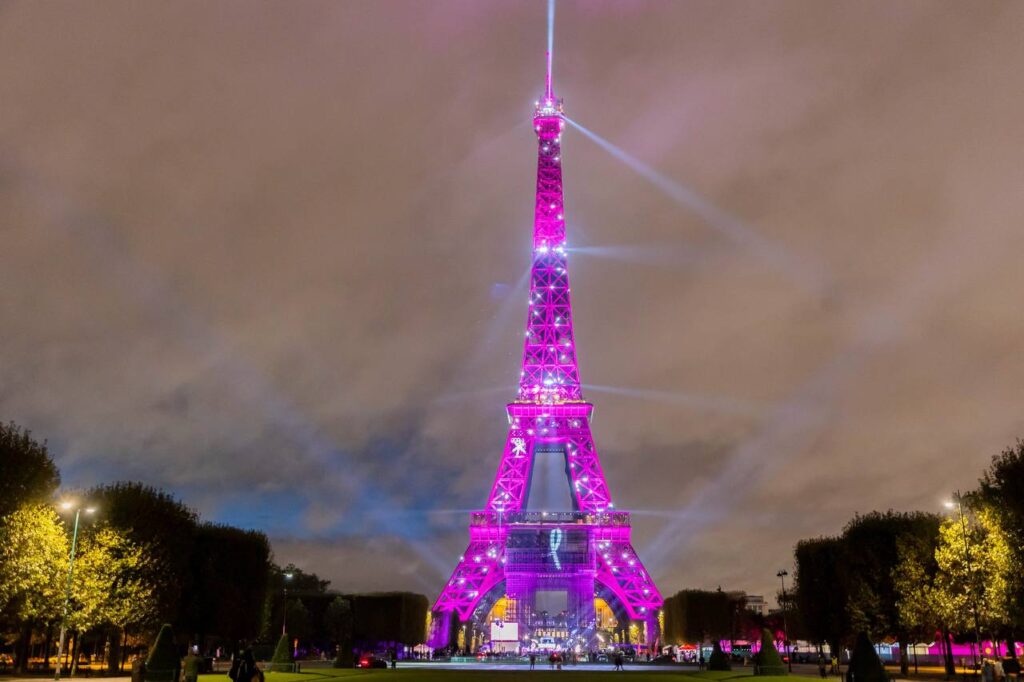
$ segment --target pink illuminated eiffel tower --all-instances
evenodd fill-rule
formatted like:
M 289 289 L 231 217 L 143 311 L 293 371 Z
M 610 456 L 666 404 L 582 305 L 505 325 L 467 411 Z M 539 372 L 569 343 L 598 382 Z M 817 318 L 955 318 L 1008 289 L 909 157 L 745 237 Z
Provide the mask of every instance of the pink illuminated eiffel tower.
M 516 400 L 507 405 L 509 428 L 506 444 L 485 509 L 471 514 L 470 543 L 433 607 L 430 644 L 437 649 L 451 644 L 456 630 L 464 625 L 490 636 L 484 625 L 502 597 L 502 631 L 525 648 L 536 644 L 535 632 L 555 633 L 555 646 L 594 648 L 605 624 L 597 618 L 595 603 L 599 598 L 611 609 L 620 632 L 631 631 L 638 644 L 652 645 L 660 636 L 658 613 L 664 600 L 631 545 L 629 513 L 615 510 L 590 430 L 593 405 L 583 399 L 576 356 L 566 251 L 561 159 L 562 105 L 552 92 L 550 51 L 544 99 L 538 101 L 532 122 L 539 141 L 532 272 L 521 377 Z M 556 463 L 568 488 L 571 510 L 548 510 L 531 503 L 531 481 L 537 474 L 539 458 Z M 539 612 L 537 593 L 564 593 L 565 610 L 555 615 Z

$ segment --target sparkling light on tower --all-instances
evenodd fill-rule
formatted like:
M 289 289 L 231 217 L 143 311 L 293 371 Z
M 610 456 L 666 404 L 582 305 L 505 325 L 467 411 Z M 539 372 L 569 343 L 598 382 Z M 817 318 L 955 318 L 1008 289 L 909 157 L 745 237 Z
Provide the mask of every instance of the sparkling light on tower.
M 506 406 L 510 431 L 485 510 L 471 514 L 469 545 L 434 605 L 430 643 L 435 648 L 447 646 L 463 623 L 483 624 L 497 602 L 503 600 L 503 621 L 517 623 L 521 642 L 529 642 L 534 631 L 562 628 L 567 646 L 593 647 L 597 641 L 596 600 L 608 605 L 621 627 L 639 624 L 648 645 L 660 638 L 658 614 L 663 598 L 631 545 L 629 512 L 615 511 L 590 430 L 593 406 L 583 398 L 576 355 L 568 274 L 561 160 L 561 135 L 565 125 L 561 101 L 555 97 L 552 85 L 550 23 L 545 94 L 536 104 L 533 121 L 539 144 L 531 279 L 521 376 L 516 400 Z M 538 457 L 550 461 L 553 456 L 564 471 L 573 510 L 547 510 L 529 502 Z M 567 607 L 554 625 L 537 607 L 538 591 L 565 593 Z M 554 7 L 549 4 L 549 23 Z

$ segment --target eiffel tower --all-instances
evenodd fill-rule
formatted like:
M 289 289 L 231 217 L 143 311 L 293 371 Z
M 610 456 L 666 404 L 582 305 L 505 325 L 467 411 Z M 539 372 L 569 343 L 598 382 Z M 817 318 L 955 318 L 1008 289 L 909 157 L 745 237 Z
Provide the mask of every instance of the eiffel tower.
M 576 355 L 567 260 L 561 160 L 561 138 L 564 126 L 562 103 L 553 93 L 549 50 L 545 95 L 536 105 L 533 122 L 538 139 L 538 156 L 532 268 L 522 367 L 517 398 L 506 406 L 509 430 L 501 461 L 484 510 L 471 513 L 468 546 L 432 608 L 430 646 L 441 649 L 453 643 L 460 628 L 489 637 L 484 627 L 497 604 L 501 610 L 501 631 L 523 648 L 541 645 L 548 648 L 593 650 L 609 640 L 600 630 L 608 624 L 598 617 L 597 604 L 614 615 L 619 641 L 652 646 L 660 637 L 659 617 L 663 599 L 630 542 L 630 513 L 615 509 L 591 433 L 593 406 L 583 398 Z M 552 482 L 566 486 L 562 505 L 550 503 Z M 547 611 L 537 598 L 553 599 L 553 611 Z

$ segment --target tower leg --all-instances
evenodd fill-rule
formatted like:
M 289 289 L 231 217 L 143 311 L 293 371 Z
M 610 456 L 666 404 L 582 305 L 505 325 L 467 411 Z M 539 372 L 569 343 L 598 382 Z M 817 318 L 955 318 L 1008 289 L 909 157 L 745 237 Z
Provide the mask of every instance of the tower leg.
M 432 608 L 433 617 L 437 623 L 436 629 L 432 625 L 431 646 L 439 648 L 434 642 L 442 642 L 440 648 L 452 644 L 452 628 L 459 622 L 468 621 L 482 598 L 497 584 L 504 580 L 503 566 L 498 558 L 502 548 L 499 533 L 488 528 L 472 527 L 471 539 L 466 551 L 455 568 L 451 577 Z
M 594 629 L 596 618 L 594 603 L 594 574 L 578 575 L 573 579 L 573 583 L 568 593 L 568 609 L 570 613 L 575 614 L 576 621 L 569 626 L 574 627 L 586 638 L 585 644 L 588 646 L 593 642 L 589 641 L 595 636 Z
M 506 596 L 515 603 L 515 619 L 519 626 L 519 632 L 520 638 L 531 631 L 533 613 L 536 609 L 536 581 L 535 576 L 516 574 L 514 575 L 506 575 Z
M 649 616 L 646 620 L 646 631 L 647 639 L 646 643 L 650 652 L 652 657 L 657 655 L 661 652 L 655 649 L 660 646 L 661 640 L 660 622 L 656 612 L 653 616 Z
M 658 615 L 663 603 L 661 596 L 635 551 L 627 540 L 599 540 L 600 562 L 597 579 L 605 586 L 613 592 L 626 608 L 631 620 L 645 622 L 647 632 L 645 640 L 648 645 L 660 638 Z
M 431 628 L 428 639 L 428 646 L 436 650 L 449 646 L 451 638 L 452 611 L 432 611 Z

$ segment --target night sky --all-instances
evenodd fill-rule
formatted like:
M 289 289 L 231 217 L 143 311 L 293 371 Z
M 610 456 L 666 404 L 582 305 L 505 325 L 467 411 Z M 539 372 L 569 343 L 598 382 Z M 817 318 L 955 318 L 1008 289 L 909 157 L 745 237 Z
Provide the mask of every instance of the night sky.
M 504 402 L 515 396 L 526 311 L 536 149 L 529 116 L 543 86 L 544 2 L 204 2 L 0 3 L 0 414 L 46 437 L 68 487 L 131 478 L 166 487 L 209 519 L 266 530 L 279 563 L 294 562 L 347 590 L 412 589 L 434 597 L 466 544 L 467 511 L 484 505 L 505 440 Z M 594 432 L 617 508 L 634 510 L 635 545 L 663 590 L 720 586 L 772 595 L 797 539 L 838 532 L 855 511 L 940 509 L 950 490 L 971 488 L 990 457 L 1024 433 L 1024 161 L 1024 4 L 1007 2 L 653 2 L 559 2 L 554 83 L 569 116 L 653 169 L 646 177 L 572 128 L 564 136 L 565 185 L 577 343 L 586 396 L 596 404 Z

